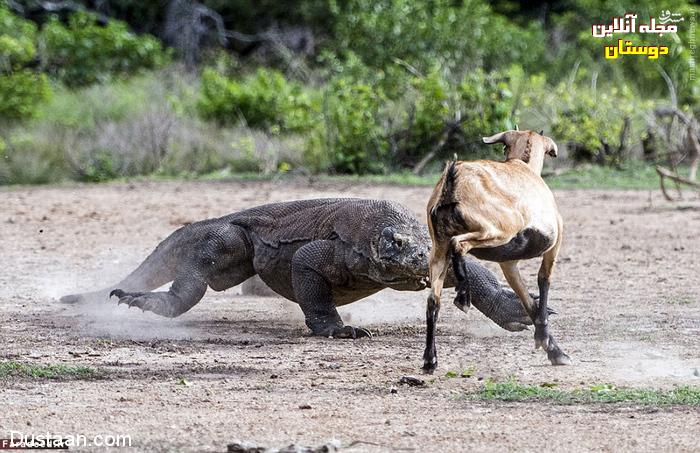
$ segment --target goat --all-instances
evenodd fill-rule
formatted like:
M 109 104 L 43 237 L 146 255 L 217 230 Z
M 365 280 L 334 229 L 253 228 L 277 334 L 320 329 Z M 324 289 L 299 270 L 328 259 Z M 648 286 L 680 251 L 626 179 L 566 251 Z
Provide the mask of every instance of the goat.
M 511 130 L 482 138 L 485 144 L 505 144 L 505 162 L 487 161 L 453 161 L 447 165 L 430 198 L 427 207 L 428 226 L 433 245 L 430 252 L 429 269 L 431 288 L 426 310 L 427 330 L 423 370 L 431 374 L 437 366 L 435 335 L 441 293 L 451 257 L 458 283 L 458 293 L 455 304 L 462 309 L 469 306 L 469 284 L 462 267 L 468 253 L 480 259 L 498 262 L 508 283 L 518 296 L 523 306 L 535 325 L 535 348 L 542 347 L 553 365 L 571 364 L 570 358 L 560 349 L 548 330 L 548 317 L 547 302 L 551 276 L 562 238 L 563 224 L 553 194 L 540 176 L 546 154 L 556 158 L 557 147 L 553 140 L 539 132 Z M 518 261 L 543 256 L 538 275 L 539 304 L 532 299 L 518 270 Z

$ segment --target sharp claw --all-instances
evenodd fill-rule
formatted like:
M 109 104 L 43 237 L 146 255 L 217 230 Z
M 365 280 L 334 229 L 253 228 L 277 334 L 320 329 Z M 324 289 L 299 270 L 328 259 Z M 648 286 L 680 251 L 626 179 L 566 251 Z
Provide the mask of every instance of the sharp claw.
M 500 326 L 506 330 L 513 332 L 517 332 L 525 330 L 530 330 L 528 325 L 525 324 L 520 322 L 508 322 Z

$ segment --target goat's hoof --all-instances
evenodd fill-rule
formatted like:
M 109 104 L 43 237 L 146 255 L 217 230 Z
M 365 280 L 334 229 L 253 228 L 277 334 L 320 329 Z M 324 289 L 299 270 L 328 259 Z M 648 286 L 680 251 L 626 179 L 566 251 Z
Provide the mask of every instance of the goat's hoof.
M 535 324 L 535 332 L 534 336 L 535 344 L 535 350 L 542 346 L 542 350 L 549 351 L 550 347 L 550 337 L 547 325 Z
M 471 306 L 471 304 L 468 297 L 464 294 L 458 293 L 453 302 L 456 307 L 460 310 L 466 313 L 468 312 Z
M 535 349 L 541 348 L 546 351 L 549 349 L 549 337 L 547 336 L 548 337 L 537 339 L 539 338 L 535 338 Z
M 572 365 L 572 361 L 570 357 L 566 354 L 560 351 L 556 354 L 548 353 L 548 358 L 553 366 Z
M 422 368 L 423 373 L 426 374 L 433 374 L 433 373 L 437 367 L 437 357 L 433 355 L 434 356 L 430 357 L 424 358 L 424 364 Z

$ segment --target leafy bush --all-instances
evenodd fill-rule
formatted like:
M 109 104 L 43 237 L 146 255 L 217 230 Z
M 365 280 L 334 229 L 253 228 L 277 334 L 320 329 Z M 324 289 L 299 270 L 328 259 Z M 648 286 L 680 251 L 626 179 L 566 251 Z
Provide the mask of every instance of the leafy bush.
M 386 160 L 388 148 L 385 131 L 380 118 L 380 110 L 385 99 L 380 89 L 371 87 L 367 84 L 340 77 L 329 83 L 323 109 L 324 123 L 320 133 L 323 134 L 322 142 L 329 157 L 332 168 L 337 172 L 359 174 L 382 172 L 386 167 Z
M 317 96 L 296 83 L 287 81 L 280 72 L 270 69 L 260 68 L 253 74 L 246 77 L 240 81 L 230 79 L 210 68 L 203 70 L 201 85 L 201 96 L 197 107 L 203 118 L 217 121 L 221 124 L 233 124 L 242 122 L 250 127 L 264 130 L 297 131 L 309 130 L 315 124 L 319 107 Z
M 130 32 L 124 22 L 111 19 L 104 27 L 98 24 L 95 15 L 82 12 L 71 14 L 67 27 L 54 17 L 43 27 L 40 36 L 43 49 L 41 55 L 42 63 L 44 70 L 67 85 L 74 87 L 106 80 L 113 75 L 132 75 L 139 70 L 159 67 L 168 59 L 158 39 L 147 35 L 139 36 Z
M 485 66 L 490 69 L 500 66 L 503 61 L 516 61 L 529 68 L 535 66 L 544 50 L 544 32 L 534 23 L 526 27 L 519 27 L 504 18 L 493 13 L 488 3 L 481 0 L 437 0 L 429 2 L 422 2 L 411 0 L 352 0 L 345 2 L 332 2 L 333 32 L 332 48 L 352 51 L 371 67 L 386 69 L 397 63 L 411 66 L 421 73 L 427 73 L 436 63 L 459 77 L 463 72 Z
M 463 123 L 462 130 L 466 140 L 463 151 L 468 159 L 493 153 L 493 148 L 484 148 L 481 137 L 514 127 L 512 116 L 513 108 L 513 94 L 510 88 L 511 80 L 508 74 L 497 72 L 486 73 L 480 69 L 467 74 L 459 85 L 458 90 L 461 118 L 466 119 Z
M 552 132 L 557 139 L 566 142 L 570 157 L 577 161 L 586 161 L 610 165 L 619 165 L 627 158 L 630 136 L 637 140 L 644 135 L 644 110 L 649 111 L 652 103 L 639 101 L 628 86 L 624 85 L 620 87 L 614 86 L 604 90 L 594 90 L 583 87 L 572 89 L 562 82 L 554 90 L 559 100 L 560 110 L 552 126 Z M 622 142 L 626 139 L 627 143 Z
M 510 87 L 511 82 L 509 74 L 494 71 L 488 74 L 481 70 L 475 70 L 466 74 L 458 84 L 451 83 L 442 72 L 434 71 L 423 77 L 415 76 L 410 79 L 410 88 L 399 103 L 404 110 L 396 117 L 403 118 L 403 123 L 397 123 L 398 130 L 392 133 L 395 145 L 394 166 L 402 167 L 414 165 L 429 152 L 434 152 L 436 160 L 450 159 L 455 154 L 464 159 L 472 159 L 492 154 L 492 149 L 484 146 L 479 139 L 484 135 L 511 128 L 514 97 Z
M 1 1 L 0 4 L 0 118 L 13 119 L 19 119 L 29 117 L 33 115 L 38 105 L 50 96 L 50 90 L 47 78 L 43 75 L 27 67 L 35 57 L 36 51 L 34 43 L 36 35 L 36 28 L 33 23 L 20 18 L 11 13 Z

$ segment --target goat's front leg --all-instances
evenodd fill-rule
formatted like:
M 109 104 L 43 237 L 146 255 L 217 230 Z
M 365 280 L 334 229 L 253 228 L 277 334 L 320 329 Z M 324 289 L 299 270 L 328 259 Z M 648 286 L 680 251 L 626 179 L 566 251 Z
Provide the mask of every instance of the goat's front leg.
M 424 361 L 423 369 L 424 373 L 432 374 L 437 366 L 437 357 L 435 341 L 437 319 L 440 308 L 440 298 L 448 267 L 448 255 L 446 247 L 435 244 L 431 252 L 429 264 L 429 276 L 431 284 L 431 292 L 427 300 L 426 319 L 427 328 L 426 333 L 426 344 L 423 357 Z

